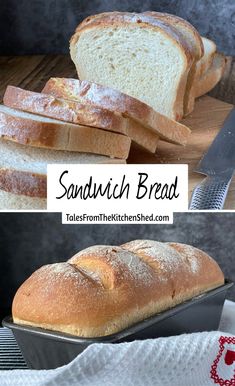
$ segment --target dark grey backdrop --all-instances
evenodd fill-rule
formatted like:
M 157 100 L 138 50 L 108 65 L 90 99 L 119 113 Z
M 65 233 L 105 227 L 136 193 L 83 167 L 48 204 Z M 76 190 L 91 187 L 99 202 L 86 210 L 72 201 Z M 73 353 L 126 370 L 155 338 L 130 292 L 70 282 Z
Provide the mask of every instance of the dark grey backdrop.
M 61 215 L 49 213 L 0 213 L 0 316 L 9 313 L 12 299 L 17 288 L 35 269 L 44 264 L 66 260 L 81 249 L 94 244 L 111 244 L 116 245 L 137 238 L 147 238 L 162 241 L 175 241 L 191 244 L 204 250 L 217 260 L 226 276 L 235 281 L 235 266 L 234 261 L 235 239 L 234 235 L 235 223 L 235 215 L 231 213 L 191 213 L 175 214 L 173 225 L 61 225 Z M 235 288 L 228 294 L 231 299 L 235 300 Z
M 0 54 L 4 54 L 63 53 L 68 52 L 68 41 L 72 34 L 76 26 L 82 19 L 91 14 L 107 11 L 117 10 L 122 11 L 135 11 L 140 12 L 148 10 L 154 10 L 176 14 L 186 19 L 198 28 L 201 34 L 215 40 L 219 49 L 228 55 L 235 55 L 235 0 L 229 0 L 121 0 L 0 0 Z

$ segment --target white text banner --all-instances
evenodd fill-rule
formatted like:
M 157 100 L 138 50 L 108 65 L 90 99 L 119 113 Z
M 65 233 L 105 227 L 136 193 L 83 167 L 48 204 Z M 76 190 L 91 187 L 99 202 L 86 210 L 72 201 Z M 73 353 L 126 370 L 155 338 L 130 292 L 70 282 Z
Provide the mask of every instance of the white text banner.
M 47 191 L 47 205 L 48 211 L 62 212 L 62 219 L 63 223 L 148 223 L 173 223 L 173 212 L 187 211 L 188 205 L 188 165 L 125 165 L 121 164 L 97 165 L 85 164 L 79 165 L 57 164 L 48 166 Z

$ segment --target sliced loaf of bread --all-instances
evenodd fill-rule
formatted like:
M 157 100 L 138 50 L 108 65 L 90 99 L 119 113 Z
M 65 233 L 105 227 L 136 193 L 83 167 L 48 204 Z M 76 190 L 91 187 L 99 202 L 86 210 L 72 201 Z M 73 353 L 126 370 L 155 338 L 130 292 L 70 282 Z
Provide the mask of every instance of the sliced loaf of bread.
M 190 130 L 185 126 L 157 112 L 146 104 L 115 89 L 92 82 L 68 78 L 50 78 L 41 92 L 47 93 L 60 98 L 65 98 L 78 101 L 78 102 L 91 104 L 98 107 L 103 107 L 111 111 L 115 111 L 123 116 L 127 116 L 129 119 L 128 135 L 132 138 L 139 136 L 139 141 L 145 147 L 150 148 L 151 142 L 153 146 L 152 150 L 156 150 L 158 138 L 172 143 L 185 145 L 190 134 Z
M 79 164 L 102 163 L 125 163 L 125 161 L 92 154 L 61 151 L 42 149 L 35 147 L 27 146 L 16 143 L 0 138 L 0 189 L 11 193 L 35 197 L 46 198 L 46 186 L 47 164 Z
M 158 112 L 178 121 L 183 117 L 183 103 L 188 75 L 193 59 L 188 45 L 175 28 L 164 22 L 142 14 L 111 12 L 99 16 L 89 17 L 79 25 L 70 42 L 70 53 L 77 70 L 79 78 L 95 82 L 111 87 L 138 99 L 146 103 Z
M 3 102 L 6 106 L 27 112 L 76 124 L 98 128 L 127 135 L 127 120 L 114 112 L 90 105 L 66 99 L 58 98 L 47 94 L 34 92 L 22 89 L 18 87 L 8 86 L 3 97 Z
M 77 125 L 25 112 L 13 109 L 0 104 L 0 136 L 7 139 L 32 146 L 51 149 L 72 151 L 99 154 L 117 158 L 126 159 L 129 153 L 131 141 L 128 137 L 117 133 L 113 133 L 108 131 L 86 126 Z

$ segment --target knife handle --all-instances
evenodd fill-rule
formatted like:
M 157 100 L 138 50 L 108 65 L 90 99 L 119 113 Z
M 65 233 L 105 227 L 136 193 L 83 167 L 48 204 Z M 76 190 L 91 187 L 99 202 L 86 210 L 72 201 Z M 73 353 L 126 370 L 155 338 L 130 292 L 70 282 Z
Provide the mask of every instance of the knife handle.
M 190 210 L 219 210 L 223 209 L 224 204 L 228 190 L 231 180 L 225 179 L 221 180 L 221 178 L 208 176 L 199 184 L 195 188 L 192 193 L 191 200 L 189 207 Z

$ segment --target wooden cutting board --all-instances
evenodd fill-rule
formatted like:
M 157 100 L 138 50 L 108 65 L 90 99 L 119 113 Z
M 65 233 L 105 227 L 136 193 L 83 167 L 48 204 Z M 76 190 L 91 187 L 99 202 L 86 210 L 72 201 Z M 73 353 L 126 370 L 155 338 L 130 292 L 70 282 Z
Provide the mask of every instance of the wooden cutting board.
M 182 122 L 193 130 L 190 139 L 186 147 L 177 146 L 161 142 L 155 155 L 149 153 L 133 145 L 129 156 L 128 163 L 185 163 L 189 165 L 189 197 L 194 187 L 204 178 L 193 171 L 195 167 L 212 142 L 221 127 L 224 120 L 233 106 L 233 105 L 208 96 L 205 96 L 198 99 L 193 113 Z M 0 57 L 0 99 L 1 99 L 8 84 L 28 89 L 34 91 L 41 91 L 48 79 L 53 76 L 62 77 L 76 77 L 76 72 L 73 64 L 69 57 L 64 55 L 42 55 L 40 56 L 6 57 Z M 226 71 L 222 80 L 218 86 L 219 96 L 224 98 L 230 96 L 230 101 L 234 93 L 235 68 L 233 58 L 228 58 Z M 235 209 L 235 177 L 231 183 L 225 206 L 225 209 Z
M 202 96 L 197 102 L 193 113 L 185 119 L 182 122 L 192 130 L 192 133 L 188 143 L 185 147 L 169 144 L 161 141 L 155 155 L 148 153 L 141 149 L 133 146 L 127 163 L 160 163 L 189 164 L 189 197 L 190 197 L 193 189 L 203 178 L 203 176 L 194 172 L 195 167 L 206 151 L 221 128 L 224 120 L 233 107 L 233 105 L 208 96 Z M 235 209 L 235 178 L 233 178 L 226 201 L 225 209 Z

